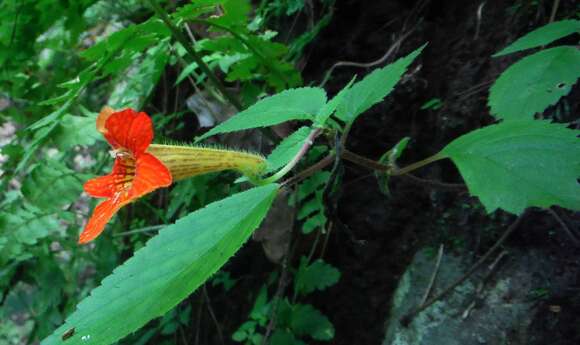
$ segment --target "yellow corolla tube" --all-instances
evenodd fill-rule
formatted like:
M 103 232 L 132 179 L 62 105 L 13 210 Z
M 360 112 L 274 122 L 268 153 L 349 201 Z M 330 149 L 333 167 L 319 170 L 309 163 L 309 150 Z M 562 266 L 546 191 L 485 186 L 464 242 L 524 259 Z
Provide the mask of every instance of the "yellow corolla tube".
M 236 170 L 247 176 L 252 180 L 258 179 L 266 171 L 266 161 L 264 157 L 258 154 L 235 150 L 205 147 L 186 146 L 151 144 L 146 150 L 157 158 L 169 169 L 174 181 L 202 174 L 227 170 Z

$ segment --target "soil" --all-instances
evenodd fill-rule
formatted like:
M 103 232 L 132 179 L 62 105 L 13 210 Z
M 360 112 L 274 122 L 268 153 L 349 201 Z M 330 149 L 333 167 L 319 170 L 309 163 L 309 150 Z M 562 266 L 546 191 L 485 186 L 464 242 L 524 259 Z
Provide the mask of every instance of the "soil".
M 408 73 L 385 102 L 378 104 L 361 116 L 352 129 L 347 144 L 348 150 L 376 160 L 403 137 L 409 136 L 413 139 L 401 159 L 401 165 L 422 159 L 437 152 L 453 139 L 469 131 L 494 122 L 485 103 L 490 85 L 504 69 L 526 53 L 494 59 L 489 57 L 526 32 L 548 22 L 553 2 L 510 1 L 490 0 L 485 2 L 466 0 L 444 1 L 370 1 L 346 0 L 336 2 L 332 21 L 309 47 L 302 62 L 305 82 L 317 85 L 331 66 L 338 61 L 366 63 L 380 59 L 398 38 L 410 31 L 398 50 L 384 62 L 370 68 L 338 67 L 325 87 L 330 95 L 336 93 L 356 74 L 361 78 L 370 71 L 409 53 L 426 42 L 430 42 Z M 390 184 L 391 196 L 382 195 L 373 173 L 346 163 L 340 195 L 336 200 L 337 208 L 324 259 L 342 272 L 339 283 L 327 290 L 313 294 L 306 300 L 328 316 L 336 329 L 334 344 L 380 344 L 383 339 L 392 294 L 407 265 L 419 248 L 430 246 L 436 249 L 442 242 L 448 251 L 468 248 L 476 257 L 484 254 L 516 217 L 499 211 L 488 216 L 478 201 L 463 192 L 440 190 L 415 184 L 405 179 L 393 179 Z M 265 259 L 259 244 L 251 241 L 225 268 L 240 278 L 237 288 L 225 294 L 218 288 L 209 288 L 213 307 L 219 315 L 223 334 L 232 334 L 246 319 L 255 297 L 247 292 L 257 290 L 276 266 Z M 580 251 L 553 216 L 545 211 L 533 210 L 524 220 L 518 231 L 510 238 L 508 246 L 520 248 L 543 247 L 562 261 L 562 270 L 580 271 Z M 561 312 L 551 312 L 534 321 L 536 331 L 552 344 L 580 344 L 580 274 L 577 283 L 573 286 L 554 286 L 540 302 L 543 306 L 561 306 Z M 451 162 L 439 162 L 417 172 L 421 178 L 461 184 L 461 179 Z M 562 0 L 556 18 L 573 17 L 577 10 L 574 0 Z M 561 209 L 555 209 L 573 231 L 580 225 L 580 215 Z M 580 91 L 577 86 L 566 99 L 571 114 L 578 114 L 580 109 Z M 438 97 L 444 106 L 437 110 L 420 110 L 423 103 Z M 301 238 L 295 257 L 307 253 L 313 237 Z M 212 328 L 205 331 L 210 343 L 217 343 Z M 557 121 L 574 121 L 570 116 Z

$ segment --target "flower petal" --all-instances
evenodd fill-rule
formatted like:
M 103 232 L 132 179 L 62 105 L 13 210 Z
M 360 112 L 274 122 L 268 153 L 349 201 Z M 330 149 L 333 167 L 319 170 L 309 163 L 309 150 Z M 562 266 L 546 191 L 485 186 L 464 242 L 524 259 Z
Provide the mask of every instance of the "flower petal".
M 137 158 L 144 153 L 147 148 L 150 144 L 153 138 L 153 128 L 151 119 L 146 113 L 142 112 L 137 113 L 131 108 L 110 114 L 106 119 L 104 136 L 111 145 L 116 149 L 127 149 Z
M 87 181 L 84 185 L 84 189 L 86 193 L 93 197 L 112 198 L 117 193 L 125 190 L 123 182 L 132 180 L 132 176 L 128 176 L 129 174 L 127 170 L 132 168 L 125 162 L 130 161 L 122 158 L 116 158 L 111 173 L 107 175 L 94 178 Z
M 169 186 L 172 182 L 172 177 L 167 167 L 154 156 L 148 153 L 144 153 L 137 159 L 135 175 L 132 185 L 131 192 L 131 198 L 138 198 L 159 188 Z
M 106 106 L 101 109 L 101 110 L 97 117 L 96 126 L 98 131 L 104 135 L 107 131 L 105 127 L 106 121 L 112 114 L 116 112 L 113 108 Z
M 101 234 L 108 222 L 121 207 L 130 202 L 127 198 L 118 197 L 105 200 L 96 206 L 91 217 L 88 222 L 83 231 L 80 235 L 78 243 L 83 244 L 87 243 L 91 241 Z
M 93 197 L 102 198 L 112 198 L 115 192 L 115 176 L 112 172 L 111 174 L 94 178 L 89 180 L 85 182 L 84 186 L 84 191 L 89 195 Z

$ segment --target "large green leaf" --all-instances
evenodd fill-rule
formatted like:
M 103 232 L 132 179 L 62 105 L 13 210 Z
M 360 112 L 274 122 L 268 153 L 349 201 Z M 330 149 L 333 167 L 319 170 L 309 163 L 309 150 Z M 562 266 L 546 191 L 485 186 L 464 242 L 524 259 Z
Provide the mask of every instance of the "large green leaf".
M 532 48 L 543 46 L 568 35 L 575 33 L 580 33 L 580 20 L 563 20 L 557 22 L 551 23 L 541 27 L 525 35 L 514 42 L 510 45 L 494 55 L 492 56 L 497 57 Z
M 525 208 L 532 206 L 545 207 L 556 205 L 580 211 L 580 184 L 576 181 L 580 176 L 580 142 L 578 131 L 567 129 L 565 125 L 531 120 L 503 122 L 471 132 L 456 139 L 444 148 L 440 154 L 453 160 L 466 182 L 471 194 L 479 198 L 489 213 L 499 208 L 519 215 Z
M 246 191 L 212 204 L 181 219 L 174 224 L 163 229 L 129 260 L 104 279 L 101 286 L 92 291 L 91 295 L 80 303 L 76 311 L 51 336 L 44 340 L 41 344 L 81 344 L 102 345 L 112 343 L 143 326 L 146 322 L 167 312 L 190 294 L 222 266 L 241 246 L 260 223 L 267 212 L 278 189 L 278 185 L 271 184 Z M 74 335 L 62 342 L 62 334 L 74 327 Z
M 563 46 L 545 50 L 522 59 L 507 69 L 496 81 L 491 89 L 488 103 L 491 108 L 491 112 L 497 119 L 512 120 L 519 120 L 532 118 L 534 114 L 542 112 L 549 106 L 556 103 L 561 97 L 567 95 L 580 76 L 580 51 L 575 47 Z
M 359 115 L 375 104 L 381 101 L 392 91 L 394 87 L 404 74 L 408 67 L 421 52 L 425 46 L 424 45 L 405 57 L 398 60 L 397 61 L 382 68 L 375 70 L 360 81 L 353 85 L 337 108 L 336 116 L 346 122 L 352 122 Z
M 269 126 L 292 120 L 313 120 L 314 117 L 326 102 L 326 94 L 324 90 L 320 88 L 305 87 L 301 88 L 287 90 L 280 93 L 263 99 L 228 120 L 217 126 L 200 137 L 196 141 L 202 140 L 212 135 L 259 127 Z

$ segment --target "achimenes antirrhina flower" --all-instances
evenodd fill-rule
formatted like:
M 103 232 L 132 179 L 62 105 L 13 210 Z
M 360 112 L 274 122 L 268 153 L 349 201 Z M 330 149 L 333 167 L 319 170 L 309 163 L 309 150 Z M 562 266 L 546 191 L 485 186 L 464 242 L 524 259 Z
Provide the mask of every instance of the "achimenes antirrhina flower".
M 117 112 L 106 106 L 97 118 L 97 129 L 101 132 L 112 147 L 115 160 L 111 174 L 91 179 L 85 183 L 84 189 L 90 196 L 107 199 L 97 206 L 79 238 L 79 243 L 86 243 L 98 237 L 115 213 L 122 207 L 142 196 L 162 187 L 168 187 L 173 181 L 201 174 L 231 169 L 237 170 L 249 176 L 259 176 L 265 169 L 265 159 L 260 155 L 238 151 L 212 148 L 151 144 L 154 135 L 152 121 L 146 113 L 127 109 Z

